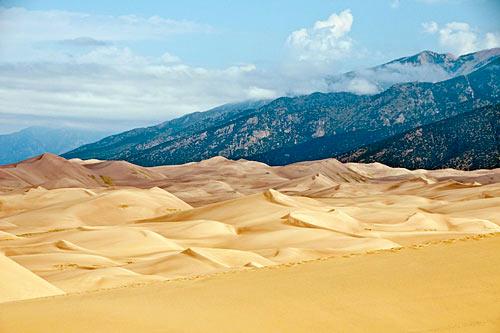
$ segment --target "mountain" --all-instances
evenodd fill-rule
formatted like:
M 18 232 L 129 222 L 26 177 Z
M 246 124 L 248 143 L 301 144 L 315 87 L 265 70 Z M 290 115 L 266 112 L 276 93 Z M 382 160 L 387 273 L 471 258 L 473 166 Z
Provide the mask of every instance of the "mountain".
M 361 70 L 353 71 L 340 75 L 328 77 L 327 81 L 330 91 L 346 91 L 361 94 L 372 94 L 379 93 L 387 89 L 394 84 L 408 82 L 438 82 L 462 75 L 467 75 L 488 63 L 500 57 L 500 48 L 485 50 L 456 57 L 451 54 L 442 54 L 430 51 L 424 51 L 415 55 L 401 58 L 391 61 L 385 64 L 370 68 Z
M 339 159 L 344 162 L 360 162 L 365 163 L 378 162 L 391 166 L 397 166 L 412 169 L 425 169 L 452 168 L 466 170 L 484 168 L 500 168 L 500 104 L 493 107 L 487 107 L 453 117 L 427 125 L 418 127 L 407 132 L 356 150 L 340 156 Z
M 13 163 L 27 158 L 33 156 L 48 152 L 59 154 L 82 145 L 99 140 L 109 134 L 104 132 L 69 128 L 30 127 L 11 134 L 0 135 L 0 164 L 4 164 Z
M 357 148 L 409 130 L 416 127 L 445 119 L 459 114 L 464 113 L 485 105 L 493 105 L 500 102 L 500 88 L 498 84 L 498 76 L 500 68 L 500 58 L 468 75 L 437 83 L 409 83 L 396 85 L 382 93 L 366 98 L 365 102 L 360 101 L 351 112 L 350 121 L 344 130 L 333 129 L 333 133 L 314 138 L 292 145 L 287 145 L 250 156 L 251 159 L 259 160 L 272 165 L 282 165 L 304 160 L 310 160 L 326 158 L 339 155 Z
M 238 107 L 231 111 L 210 116 L 210 112 L 196 114 L 201 120 L 187 116 L 147 129 L 138 129 L 104 139 L 99 142 L 82 147 L 63 155 L 67 158 L 123 159 L 136 164 L 147 166 L 182 163 L 201 160 L 220 155 L 232 158 L 248 158 L 274 165 L 281 165 L 299 161 L 319 159 L 341 154 L 409 130 L 482 107 L 499 103 L 500 97 L 499 79 L 500 57 L 490 62 L 470 73 L 437 83 L 417 82 L 397 84 L 377 95 L 358 95 L 351 93 L 316 93 L 305 96 L 280 98 L 252 109 L 242 109 Z
M 202 112 L 191 113 L 175 119 L 164 122 L 158 125 L 144 128 L 138 128 L 128 131 L 107 137 L 95 143 L 82 146 L 63 155 L 68 158 L 73 158 L 75 157 L 84 159 L 97 158 L 111 160 L 128 160 L 133 156 L 144 150 L 175 139 L 224 122 L 245 113 L 249 110 L 253 110 L 262 106 L 269 102 L 268 100 L 259 100 L 255 101 L 249 101 L 227 104 Z

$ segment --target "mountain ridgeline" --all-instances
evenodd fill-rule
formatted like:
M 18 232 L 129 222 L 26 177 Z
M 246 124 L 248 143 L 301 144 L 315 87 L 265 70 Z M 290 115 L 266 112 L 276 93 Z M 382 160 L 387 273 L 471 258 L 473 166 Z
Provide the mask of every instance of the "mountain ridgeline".
M 498 49 L 491 51 L 459 57 L 452 65 L 446 58 L 438 57 L 442 63 L 450 68 L 449 73 L 455 72 L 461 74 L 441 82 L 417 82 L 397 83 L 382 92 L 371 95 L 359 95 L 345 92 L 319 93 L 296 97 L 284 97 L 271 101 L 262 101 L 225 106 L 205 112 L 188 115 L 153 127 L 134 130 L 106 138 L 96 143 L 80 147 L 63 155 L 67 158 L 123 159 L 139 165 L 150 166 L 198 161 L 219 155 L 235 159 L 244 158 L 261 161 L 273 165 L 282 165 L 294 162 L 341 156 L 354 161 L 357 157 L 356 150 L 380 142 L 392 143 L 388 139 L 421 127 L 455 117 L 461 117 L 500 103 L 500 90 L 499 83 L 500 61 Z M 481 162 L 467 163 L 457 157 L 425 164 L 435 168 L 446 166 L 461 168 L 496 167 L 499 163 Z M 411 160 L 411 156 L 398 162 L 397 156 L 393 156 L 392 165 L 411 168 L 420 165 Z M 415 150 L 434 149 L 431 143 L 416 146 Z M 401 64 L 413 61 L 409 58 L 398 59 Z M 454 140 L 445 140 L 446 144 L 452 145 Z M 467 122 L 460 126 L 474 126 Z M 494 144 L 498 146 L 498 135 Z M 398 149 L 392 149 L 395 155 Z M 473 131 L 481 131 L 480 127 Z M 453 152 L 458 156 L 461 152 Z M 485 124 L 473 123 L 478 126 Z
M 96 158 L 110 160 L 128 160 L 145 150 L 186 135 L 193 134 L 200 130 L 220 124 L 258 108 L 268 103 L 268 100 L 257 100 L 223 105 L 204 112 L 195 112 L 157 125 L 144 128 L 138 128 L 104 138 L 96 143 L 85 145 L 63 155 L 65 156 L 78 157 L 83 159 Z
M 500 49 L 496 48 L 468 54 L 456 57 L 450 54 L 442 54 L 430 51 L 424 51 L 416 55 L 400 58 L 381 65 L 366 69 L 348 72 L 341 75 L 327 77 L 326 81 L 332 91 L 342 90 L 357 93 L 379 93 L 397 83 L 416 82 L 437 82 L 446 80 L 461 75 L 466 75 L 476 70 L 500 56 Z

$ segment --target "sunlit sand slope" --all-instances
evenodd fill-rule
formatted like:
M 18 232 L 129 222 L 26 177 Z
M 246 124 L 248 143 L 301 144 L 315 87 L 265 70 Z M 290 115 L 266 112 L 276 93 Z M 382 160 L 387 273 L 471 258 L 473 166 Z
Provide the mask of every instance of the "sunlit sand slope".
M 299 163 L 273 168 L 262 163 L 242 160 L 234 161 L 219 157 L 185 165 L 145 168 L 121 161 L 92 161 L 66 160 L 48 153 L 16 164 L 0 167 L 0 253 L 9 263 L 10 268 L 16 267 L 24 272 L 18 288 L 7 288 L 15 296 L 0 295 L 0 301 L 36 297 L 57 292 L 71 293 L 234 270 L 271 266 L 304 260 L 408 246 L 432 240 L 441 240 L 472 235 L 500 232 L 500 170 L 480 170 L 471 172 L 451 170 L 434 171 L 397 169 L 378 164 L 344 164 L 332 159 Z M 0 285 L 9 286 L 16 280 L 0 274 Z
M 292 265 L 275 266 L 247 271 L 239 271 L 192 279 L 157 283 L 88 293 L 0 304 L 0 331 L 5 332 L 271 332 L 499 332 L 500 325 L 500 237 L 496 235 L 434 242 L 405 248 L 342 256 Z
M 396 181 L 381 184 L 347 183 L 338 184 L 321 174 L 299 178 L 279 188 L 291 195 L 272 189 L 234 199 L 193 208 L 167 191 L 157 188 L 145 189 L 129 188 L 107 189 L 100 188 L 90 189 L 74 188 L 49 190 L 39 187 L 27 191 L 0 195 L 0 251 L 15 264 L 24 267 L 36 278 L 40 277 L 52 286 L 68 293 L 127 285 L 251 267 L 262 267 L 334 255 L 401 247 L 427 241 L 500 231 L 499 196 L 500 184 L 478 185 L 446 181 L 428 183 L 423 179 Z M 308 193 L 310 197 L 302 196 L 302 192 Z M 27 294 L 26 298 L 38 296 Z
M 54 295 L 63 294 L 64 292 L 10 259 L 0 254 L 0 303 L 3 302 L 13 301 L 23 299 L 35 298 Z

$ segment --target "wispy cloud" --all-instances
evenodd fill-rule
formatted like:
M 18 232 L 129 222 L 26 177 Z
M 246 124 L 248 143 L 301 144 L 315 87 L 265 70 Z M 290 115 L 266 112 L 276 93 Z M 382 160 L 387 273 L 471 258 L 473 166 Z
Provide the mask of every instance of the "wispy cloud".
M 190 21 L 169 19 L 157 16 L 146 17 L 134 15 L 119 16 L 101 15 L 93 15 L 84 13 L 55 10 L 44 11 L 40 10 L 28 10 L 24 8 L 8 8 L 0 7 L 0 31 L 2 31 L 2 40 L 13 39 L 29 41 L 38 40 L 68 40 L 83 37 L 109 41 L 126 40 L 160 39 L 176 34 L 210 32 L 214 30 L 211 26 Z
M 437 64 L 432 63 L 410 64 L 394 62 L 386 65 L 372 68 L 364 69 L 352 72 L 347 76 L 344 75 L 331 77 L 329 81 L 329 86 L 330 90 L 339 91 L 347 91 L 359 94 L 373 94 L 378 93 L 397 83 L 418 81 L 421 82 L 436 82 L 448 79 L 452 76 L 442 67 Z
M 110 45 L 111 43 L 108 41 L 99 40 L 89 37 L 76 37 L 78 38 L 66 39 L 58 41 L 59 44 L 63 46 L 78 47 L 94 47 Z
M 140 40 L 154 41 L 156 49 L 175 34 L 205 34 L 214 30 L 210 26 L 197 22 L 173 20 L 159 17 L 123 16 L 108 16 L 62 11 L 33 11 L 21 8 L 0 8 L 0 114 L 18 114 L 21 119 L 64 119 L 68 122 L 87 123 L 84 119 L 101 119 L 103 124 L 142 124 L 163 121 L 186 113 L 203 110 L 225 103 L 251 99 L 271 98 L 285 95 L 304 94 L 316 91 L 350 91 L 363 94 L 379 92 L 381 88 L 377 78 L 387 75 L 382 84 L 419 78 L 412 68 L 383 72 L 367 72 L 352 79 L 329 82 L 324 77 L 339 72 L 343 62 L 366 54 L 350 35 L 354 20 L 353 13 L 348 9 L 331 15 L 292 32 L 284 42 L 289 56 L 282 67 L 277 67 L 270 71 L 249 63 L 230 65 L 218 69 L 190 65 L 167 48 L 158 55 L 145 55 L 133 46 Z M 456 32 L 478 34 L 468 26 L 450 25 L 441 26 L 432 22 L 424 26 L 427 32 L 443 38 L 443 44 L 463 50 L 483 45 L 492 46 L 498 45 L 499 35 L 491 31 L 470 44 L 454 42 Z M 426 78 L 439 78 L 441 73 L 422 70 Z M 3 124 L 0 118 L 0 131 Z
M 120 16 L 104 16 L 62 11 L 32 11 L 21 8 L 0 8 L 0 29 L 6 37 L 0 40 L 3 46 L 0 50 L 0 114 L 17 113 L 27 119 L 58 117 L 80 121 L 84 118 L 99 119 L 106 123 L 119 122 L 150 122 L 161 121 L 187 113 L 202 110 L 225 103 L 251 99 L 271 98 L 289 94 L 307 93 L 327 88 L 324 80 L 313 77 L 297 79 L 295 74 L 282 71 L 268 72 L 250 63 L 217 68 L 208 68 L 189 65 L 167 50 L 160 56 L 146 56 L 139 53 L 122 40 L 158 39 L 167 40 L 172 34 L 205 33 L 212 31 L 211 27 L 200 23 L 172 20 L 158 17 Z M 318 21 L 307 31 L 309 40 L 300 45 L 296 31 L 289 39 L 290 44 L 312 55 L 319 49 L 324 51 L 322 57 L 339 56 L 350 50 L 350 39 L 347 35 L 352 25 L 352 15 L 349 10 L 338 14 L 334 14 L 324 21 Z
M 478 30 L 473 28 L 467 22 L 451 22 L 441 26 L 433 21 L 422 23 L 423 31 L 430 34 L 437 34 L 440 45 L 447 51 L 459 55 L 474 52 L 486 48 L 494 48 L 500 46 L 499 32 L 488 32 L 485 34 L 481 34 Z
M 264 73 L 251 64 L 246 64 L 219 69 L 212 69 L 190 66 L 182 62 L 180 58 L 166 51 L 160 57 L 144 56 L 123 45 L 123 41 L 152 40 L 165 40 L 176 34 L 208 33 L 214 30 L 209 25 L 188 21 L 179 21 L 156 16 L 144 17 L 134 15 L 122 16 L 108 16 L 62 11 L 35 11 L 22 8 L 0 8 L 0 30 L 2 34 L 0 41 L 0 114 L 18 114 L 20 119 L 42 119 L 56 117 L 82 122 L 82 118 L 121 123 L 135 121 L 139 123 L 161 121 L 186 113 L 205 109 L 223 103 L 253 98 L 269 98 L 278 94 L 264 78 Z
M 227 102 L 256 98 L 276 97 L 279 93 L 271 88 L 272 84 L 264 73 L 251 64 L 218 69 L 195 67 L 176 62 L 165 62 L 165 55 L 161 58 L 145 58 L 133 53 L 130 49 L 114 47 L 98 48 L 66 62 L 49 62 L 5 63 L 0 65 L 0 112 L 16 112 L 20 114 L 31 114 L 51 116 L 83 116 L 107 119 L 166 119 L 186 113 L 204 109 Z
M 64 60 L 72 55 L 76 48 L 92 48 L 141 41 L 157 41 L 166 40 L 176 35 L 187 34 L 201 34 L 210 33 L 215 30 L 209 25 L 185 20 L 175 20 L 158 16 L 147 17 L 135 15 L 114 16 L 110 15 L 98 15 L 76 12 L 56 10 L 30 10 L 18 7 L 10 8 L 0 7 L 0 61 L 27 61 Z M 63 50 L 67 47 L 71 50 Z

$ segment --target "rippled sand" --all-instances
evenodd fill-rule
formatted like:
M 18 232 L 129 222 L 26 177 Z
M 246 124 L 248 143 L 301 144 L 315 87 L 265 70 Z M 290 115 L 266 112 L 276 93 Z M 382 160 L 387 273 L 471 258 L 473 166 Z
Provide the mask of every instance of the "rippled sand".
M 463 171 L 449 170 L 434 171 L 395 169 L 378 164 L 343 164 L 333 160 L 300 163 L 282 167 L 272 167 L 252 161 L 231 161 L 221 158 L 178 166 L 143 168 L 124 162 L 68 161 L 48 154 L 22 163 L 0 168 L 0 303 L 0 330 L 18 332 L 42 331 L 43 325 L 53 325 L 55 331 L 108 331 L 104 311 L 115 313 L 110 317 L 123 319 L 120 331 L 146 330 L 205 331 L 193 321 L 180 326 L 189 314 L 188 307 L 201 307 L 194 316 L 207 321 L 206 330 L 237 331 L 273 331 L 273 321 L 283 331 L 299 331 L 306 328 L 331 332 L 337 322 L 339 331 L 361 331 L 369 325 L 380 325 L 397 331 L 411 323 L 414 330 L 432 329 L 453 331 L 465 325 L 473 304 L 484 307 L 485 314 L 471 327 L 489 329 L 495 322 L 490 307 L 497 304 L 499 275 L 491 267 L 477 268 L 482 264 L 498 267 L 498 245 L 498 237 L 475 241 L 477 236 L 500 232 L 500 187 L 498 170 Z M 87 323 L 72 310 L 61 310 L 68 316 L 56 325 L 53 311 L 67 307 L 76 309 L 86 303 L 95 308 L 93 324 Z M 116 287 L 123 289 L 27 302 L 13 302 L 32 298 L 87 292 Z M 152 283 L 227 271 L 240 273 L 182 282 Z M 462 303 L 447 314 L 443 307 L 459 301 L 462 285 L 469 285 Z M 334 258 L 292 268 L 287 267 L 290 263 L 333 257 Z M 250 303 L 268 310 L 267 315 L 247 310 Z M 15 323 L 24 310 L 30 319 L 26 324 Z M 470 240 L 458 244 L 447 246 L 449 239 L 465 238 Z M 178 318 L 165 324 L 161 311 Z M 112 311 L 116 301 L 124 310 Z M 153 302 L 156 292 L 165 298 Z M 442 286 L 444 278 L 450 278 L 448 287 Z M 144 310 L 135 309 L 141 304 L 148 304 Z M 260 320 L 252 324 L 252 316 L 259 316 Z M 272 285 L 283 284 L 273 293 Z M 375 257 L 365 254 L 381 250 Z M 185 300 L 180 303 L 173 302 L 172 297 Z M 178 284 L 186 293 L 172 287 Z M 140 325 L 141 315 L 148 320 Z M 304 322 L 297 323 L 301 312 Z M 357 316 L 365 320 L 355 324 Z M 432 308 L 437 314 L 428 317 Z M 212 301 L 217 308 L 209 310 Z

